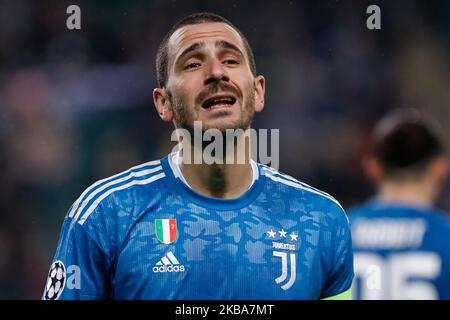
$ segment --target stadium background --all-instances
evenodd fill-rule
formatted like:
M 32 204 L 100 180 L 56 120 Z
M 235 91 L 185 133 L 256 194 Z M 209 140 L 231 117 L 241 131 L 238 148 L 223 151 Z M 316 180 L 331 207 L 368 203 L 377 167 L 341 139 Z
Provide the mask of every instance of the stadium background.
M 169 27 L 181 17 L 197 11 L 211 11 L 225 16 L 246 34 L 255 53 L 258 72 L 267 78 L 266 109 L 256 117 L 254 128 L 280 128 L 280 170 L 332 194 L 346 207 L 366 199 L 374 191 L 363 176 L 359 162 L 367 144 L 367 136 L 373 121 L 392 108 L 414 106 L 431 113 L 441 121 L 446 139 L 450 136 L 450 1 L 444 1 L 240 1 L 188 1 L 184 0 L 134 1 L 62 1 L 0 0 L 0 299 L 37 299 L 41 296 L 51 259 L 55 251 L 63 218 L 71 204 L 85 188 L 98 179 L 114 174 L 136 164 L 161 157 L 171 149 L 170 137 L 172 126 L 159 120 L 152 103 L 152 90 L 156 85 L 154 59 L 158 44 Z M 366 29 L 366 7 L 374 3 L 381 7 L 382 30 L 373 31 Z M 66 8 L 71 4 L 80 5 L 82 30 L 72 32 L 66 28 Z M 448 183 L 437 206 L 450 211 L 450 188 Z

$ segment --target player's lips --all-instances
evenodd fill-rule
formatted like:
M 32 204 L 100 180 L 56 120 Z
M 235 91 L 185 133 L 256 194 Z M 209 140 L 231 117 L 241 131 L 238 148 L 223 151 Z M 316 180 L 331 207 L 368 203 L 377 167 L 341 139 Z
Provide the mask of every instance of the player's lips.
M 219 94 L 206 98 L 202 104 L 202 108 L 208 110 L 212 110 L 222 108 L 227 108 L 231 107 L 235 104 L 237 100 L 235 96 L 231 94 Z

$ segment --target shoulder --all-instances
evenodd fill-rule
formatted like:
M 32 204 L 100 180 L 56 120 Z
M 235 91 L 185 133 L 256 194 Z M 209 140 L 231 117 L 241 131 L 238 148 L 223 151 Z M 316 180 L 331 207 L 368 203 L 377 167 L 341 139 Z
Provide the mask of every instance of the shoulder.
M 105 202 L 112 203 L 111 198 L 114 197 L 125 200 L 129 200 L 129 194 L 134 192 L 144 192 L 148 194 L 148 190 L 140 187 L 145 186 L 149 186 L 166 176 L 161 165 L 161 160 L 155 160 L 132 167 L 115 175 L 97 181 L 87 188 L 84 191 L 75 201 L 69 211 L 66 218 L 71 219 L 82 226 L 90 216 L 97 210 L 102 207 L 107 211 L 114 211 L 114 206 L 105 204 Z
M 342 205 L 331 195 L 325 192 L 296 179 L 289 175 L 280 172 L 270 167 L 261 164 L 257 164 L 260 166 L 262 174 L 271 182 L 275 184 L 277 188 L 285 191 L 285 192 L 301 198 L 309 210 L 316 210 L 325 213 L 332 218 L 336 218 L 344 223 L 348 224 L 348 218 Z
M 369 201 L 370 202 L 362 203 L 350 207 L 347 209 L 347 213 L 349 217 L 350 221 L 355 220 L 361 218 L 369 217 L 375 214 L 377 209 L 373 204 L 373 203 Z
M 433 208 L 428 214 L 428 219 L 430 223 L 434 228 L 439 230 L 443 230 L 442 234 L 446 234 L 449 238 L 450 236 L 450 215 L 449 213 L 436 208 Z

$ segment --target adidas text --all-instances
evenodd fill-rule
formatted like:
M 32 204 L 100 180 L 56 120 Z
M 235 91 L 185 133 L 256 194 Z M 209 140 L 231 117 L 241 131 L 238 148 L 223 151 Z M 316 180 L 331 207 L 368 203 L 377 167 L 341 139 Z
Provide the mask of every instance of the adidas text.
M 154 266 L 152 270 L 156 273 L 159 272 L 163 273 L 166 272 L 184 272 L 185 270 L 184 266 L 182 265 L 171 265 L 165 266 L 167 265 L 163 265 L 159 266 Z

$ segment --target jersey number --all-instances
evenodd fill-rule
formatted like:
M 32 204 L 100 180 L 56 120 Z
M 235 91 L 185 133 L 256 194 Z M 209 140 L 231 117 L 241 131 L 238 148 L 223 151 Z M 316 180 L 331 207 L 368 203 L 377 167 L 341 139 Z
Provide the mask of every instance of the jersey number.
M 384 258 L 378 254 L 368 253 L 356 253 L 354 257 L 355 265 L 355 279 L 353 285 L 353 293 L 355 299 L 371 300 L 377 300 L 381 299 L 388 300 L 407 300 L 411 299 L 420 300 L 433 300 L 439 298 L 437 290 L 431 282 L 441 273 L 441 259 L 437 254 L 430 252 L 413 252 L 411 253 L 396 253 Z

